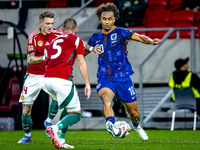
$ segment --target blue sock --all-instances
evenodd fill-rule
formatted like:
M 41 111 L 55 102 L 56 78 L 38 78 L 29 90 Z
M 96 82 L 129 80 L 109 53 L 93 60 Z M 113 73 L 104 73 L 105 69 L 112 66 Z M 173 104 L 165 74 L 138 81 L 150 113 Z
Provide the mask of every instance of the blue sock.
M 136 127 L 139 125 L 139 122 L 136 123 L 132 122 L 132 124 L 135 128 Z
M 115 121 L 115 118 L 112 116 L 110 116 L 106 118 L 106 122 L 109 121 L 113 123 L 114 125 Z

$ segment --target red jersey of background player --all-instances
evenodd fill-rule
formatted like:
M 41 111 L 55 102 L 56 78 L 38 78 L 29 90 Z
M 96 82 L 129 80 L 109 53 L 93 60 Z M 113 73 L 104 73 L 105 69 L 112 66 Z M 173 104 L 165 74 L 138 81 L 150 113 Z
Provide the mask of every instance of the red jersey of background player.
M 68 33 L 66 33 L 61 36 L 55 39 L 49 46 L 47 52 L 47 65 L 45 75 L 45 77 L 53 77 L 65 79 L 72 81 L 73 81 L 73 76 L 72 74 L 73 66 L 76 56 L 80 54 L 85 55 L 84 47 L 84 43 L 83 42 L 80 38 L 75 35 Z
M 35 30 L 29 35 L 28 41 L 27 54 L 32 53 L 34 53 L 36 57 L 37 56 L 43 56 L 44 54 L 44 50 L 49 46 L 50 42 L 56 38 L 57 37 L 63 34 L 62 33 L 62 32 L 58 30 L 54 29 L 52 29 L 52 32 L 48 35 L 43 35 L 40 28 Z M 33 64 L 29 64 L 27 69 L 27 73 L 38 75 L 44 75 L 45 71 L 45 61 L 42 62 Z

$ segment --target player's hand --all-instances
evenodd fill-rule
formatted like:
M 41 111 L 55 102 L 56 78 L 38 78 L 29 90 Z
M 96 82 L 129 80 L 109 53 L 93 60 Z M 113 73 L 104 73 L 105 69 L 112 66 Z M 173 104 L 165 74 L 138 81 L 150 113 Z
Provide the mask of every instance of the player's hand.
M 157 45 L 162 43 L 162 41 L 160 39 L 156 38 L 154 39 L 153 40 L 152 45 Z
M 92 52 L 93 55 L 97 54 L 96 53 L 100 55 L 101 53 L 101 48 L 98 43 L 94 48 L 94 50 Z
M 91 89 L 90 84 L 86 84 L 85 87 L 84 92 L 85 90 L 85 95 L 87 96 L 87 100 L 89 100 L 91 93 Z

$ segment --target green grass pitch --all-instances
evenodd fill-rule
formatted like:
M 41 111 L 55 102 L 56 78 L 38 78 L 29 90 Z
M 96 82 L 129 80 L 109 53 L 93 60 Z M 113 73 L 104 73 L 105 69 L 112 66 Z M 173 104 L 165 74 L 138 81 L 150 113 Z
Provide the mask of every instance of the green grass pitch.
M 176 130 L 172 131 L 168 130 L 145 130 L 149 137 L 149 141 L 142 141 L 138 136 L 135 131 L 131 130 L 129 136 L 123 139 L 115 139 L 105 130 L 69 130 L 67 133 L 65 138 L 67 143 L 74 146 L 76 150 L 200 150 L 200 131 L 198 130 L 195 131 L 191 130 Z M 17 130 L 15 131 L 0 131 L 0 150 L 51 150 L 55 149 L 51 143 L 50 138 L 47 138 L 44 130 L 32 130 L 32 139 L 31 143 L 21 144 L 16 143 L 24 136 L 24 130 Z

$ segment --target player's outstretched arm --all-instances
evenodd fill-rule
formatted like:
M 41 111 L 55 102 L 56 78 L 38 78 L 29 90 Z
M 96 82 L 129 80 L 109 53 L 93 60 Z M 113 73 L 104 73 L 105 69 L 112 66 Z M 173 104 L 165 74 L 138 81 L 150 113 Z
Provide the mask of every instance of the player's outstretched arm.
M 86 97 L 87 95 L 87 99 L 88 101 L 91 93 L 91 89 L 89 81 L 88 72 L 87 65 L 84 59 L 84 56 L 82 55 L 77 55 L 78 64 L 79 68 L 79 70 L 82 76 L 85 83 L 85 90 L 84 88 L 85 92 Z
M 45 60 L 45 57 L 44 56 L 40 56 L 38 57 L 34 55 L 36 54 L 33 53 L 31 53 L 27 55 L 27 61 L 29 64 L 33 64 L 41 62 Z
M 158 38 L 152 39 L 147 36 L 138 34 L 136 34 L 133 36 L 133 40 L 135 40 L 141 42 L 145 44 L 148 44 L 157 45 L 162 43 L 163 42 L 159 39 Z

